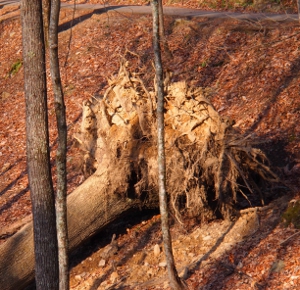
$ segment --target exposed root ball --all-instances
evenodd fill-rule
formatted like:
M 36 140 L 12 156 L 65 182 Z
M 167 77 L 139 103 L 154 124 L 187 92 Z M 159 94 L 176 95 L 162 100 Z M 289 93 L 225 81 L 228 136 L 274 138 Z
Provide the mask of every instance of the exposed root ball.
M 170 199 L 170 204 L 175 216 L 180 222 L 182 215 L 199 218 L 203 221 L 212 219 L 219 215 L 230 217 L 234 212 L 234 206 L 237 202 L 237 194 L 243 197 L 250 204 L 257 198 L 263 204 L 264 197 L 258 186 L 278 181 L 277 176 L 270 170 L 268 161 L 264 153 L 258 149 L 251 147 L 250 141 L 235 130 L 229 120 L 222 118 L 203 94 L 201 88 L 188 88 L 185 82 L 170 83 L 166 88 L 165 107 L 165 131 L 167 166 L 167 188 Z M 137 74 L 130 74 L 122 63 L 118 75 L 109 79 L 109 87 L 102 98 L 85 101 L 83 105 L 83 117 L 80 131 L 75 137 L 80 144 L 83 154 L 82 162 L 86 176 L 108 171 L 110 178 L 107 182 L 109 189 L 118 194 L 142 198 L 146 205 L 157 205 L 157 160 L 156 137 L 156 91 L 148 91 Z

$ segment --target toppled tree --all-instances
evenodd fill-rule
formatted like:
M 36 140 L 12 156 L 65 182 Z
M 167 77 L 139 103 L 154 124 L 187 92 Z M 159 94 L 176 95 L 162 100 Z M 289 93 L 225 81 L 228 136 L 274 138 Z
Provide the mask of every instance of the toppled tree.
M 267 157 L 260 149 L 253 148 L 250 141 L 238 132 L 228 118 L 222 118 L 204 95 L 202 88 L 188 88 L 185 82 L 166 84 L 165 130 L 167 165 L 167 189 L 174 214 L 179 222 L 182 216 L 199 217 L 201 221 L 211 220 L 218 215 L 227 218 L 234 215 L 238 191 L 252 206 L 251 201 L 259 200 L 264 205 L 264 197 L 259 187 L 264 182 L 278 182 L 277 176 L 271 171 Z M 109 80 L 109 87 L 102 98 L 97 99 L 93 98 L 83 103 L 83 117 L 80 131 L 75 136 L 82 151 L 82 166 L 85 177 L 98 172 L 98 168 L 103 166 L 103 160 L 109 160 L 108 171 L 108 192 L 130 197 L 139 197 L 146 204 L 156 204 L 158 187 L 157 183 L 156 116 L 156 107 L 155 92 L 147 90 L 138 74 L 129 74 L 124 61 L 121 65 L 118 75 L 113 77 Z
M 147 90 L 138 74 L 128 72 L 125 61 L 121 66 L 118 74 L 109 80 L 109 87 L 101 98 L 86 100 L 83 104 L 83 114 L 81 126 L 75 137 L 80 147 L 82 167 L 86 180 L 68 196 L 68 233 L 71 251 L 117 218 L 136 207 L 158 207 L 156 119 L 156 90 Z M 189 88 L 185 82 L 165 84 L 166 105 L 165 110 L 165 129 L 167 169 L 167 191 L 172 212 L 180 223 L 184 217 L 195 217 L 202 221 L 212 220 L 216 217 L 230 218 L 234 215 L 240 196 L 252 206 L 263 202 L 263 187 L 279 180 L 271 170 L 265 154 L 257 148 L 253 148 L 250 141 L 239 133 L 228 119 L 221 117 L 203 93 L 202 88 Z M 33 255 L 32 224 L 28 224 L 0 247 L 0 279 L 1 289 L 22 289 L 33 280 L 34 259 Z

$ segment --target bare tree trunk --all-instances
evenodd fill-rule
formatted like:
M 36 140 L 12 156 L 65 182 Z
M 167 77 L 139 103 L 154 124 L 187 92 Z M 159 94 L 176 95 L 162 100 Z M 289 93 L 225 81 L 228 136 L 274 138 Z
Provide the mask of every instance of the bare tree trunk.
M 67 214 L 66 198 L 67 186 L 66 158 L 67 146 L 67 132 L 65 108 L 64 98 L 63 93 L 60 74 L 60 68 L 58 54 L 58 27 L 60 8 L 60 0 L 52 0 L 51 6 L 49 33 L 50 68 L 55 101 L 55 108 L 58 133 L 58 147 L 56 155 L 57 181 L 56 208 L 56 220 L 57 228 L 59 269 L 59 290 L 69 290 L 69 273 L 68 250 Z
M 40 290 L 54 290 L 58 289 L 58 255 L 55 210 L 54 194 L 52 183 L 50 164 L 49 141 L 48 129 L 46 84 L 45 65 L 45 53 L 42 14 L 42 3 L 38 0 L 22 0 L 21 5 L 23 48 L 24 75 L 26 106 L 26 116 L 27 158 L 29 181 L 31 194 L 34 228 L 35 267 L 36 287 Z
M 163 5 L 162 0 L 158 0 L 158 7 L 159 23 L 159 28 L 160 40 L 164 42 L 165 38 L 164 20 L 163 9 Z
M 158 4 L 159 22 L 159 28 L 160 40 L 163 45 L 164 51 L 167 53 L 168 57 L 172 57 L 172 54 L 169 48 L 166 37 L 165 36 L 165 32 L 164 17 L 163 8 L 163 4 L 162 0 L 158 0 Z
M 158 172 L 159 199 L 161 218 L 161 223 L 163 240 L 166 259 L 171 288 L 175 290 L 183 289 L 182 283 L 178 276 L 174 261 L 170 231 L 168 219 L 167 194 L 166 193 L 166 166 L 164 132 L 164 97 L 163 74 L 161 55 L 159 27 L 160 27 L 159 16 L 159 7 L 158 0 L 152 0 L 153 18 L 153 40 L 155 64 L 157 93 L 157 119 L 158 141 Z
M 46 47 L 48 47 L 49 41 L 49 32 L 50 18 L 51 4 L 51 0 L 42 0 L 42 4 L 43 18 L 44 36 L 45 43 Z

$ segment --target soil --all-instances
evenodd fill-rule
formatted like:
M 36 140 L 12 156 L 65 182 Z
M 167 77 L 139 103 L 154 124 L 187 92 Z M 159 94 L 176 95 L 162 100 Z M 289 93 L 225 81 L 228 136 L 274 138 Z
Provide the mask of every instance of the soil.
M 174 223 L 172 229 L 174 252 L 177 268 L 190 289 L 300 289 L 300 249 L 299 230 L 292 224 L 287 225 L 282 222 L 282 214 L 287 206 L 292 206 L 299 198 L 300 142 L 300 129 L 298 125 L 300 110 L 299 86 L 300 52 L 300 36 L 299 25 L 294 22 L 255 21 L 249 20 L 166 17 L 166 34 L 171 55 L 164 52 L 163 57 L 166 68 L 173 73 L 172 81 L 186 80 L 190 85 L 202 87 L 220 114 L 233 120 L 241 133 L 251 137 L 268 155 L 275 169 L 282 179 L 282 185 L 273 188 L 274 200 L 264 207 L 242 210 L 240 218 L 234 221 L 217 220 L 204 225 L 189 220 L 184 226 Z M 106 77 L 117 72 L 121 56 L 126 56 L 130 62 L 132 70 L 139 70 L 147 86 L 153 86 L 153 64 L 151 34 L 151 15 L 120 14 L 113 12 L 102 14 L 87 10 L 74 11 L 63 9 L 61 15 L 61 22 L 59 38 L 61 67 L 67 111 L 69 141 L 68 164 L 68 188 L 69 194 L 82 180 L 82 176 L 75 169 L 76 150 L 73 146 L 72 136 L 80 119 L 82 101 L 103 93 L 107 87 Z M 116 221 L 111 227 L 92 239 L 72 255 L 71 280 L 71 289 L 169 289 L 162 247 L 158 212 L 137 212 L 125 219 Z M 30 195 L 26 169 L 25 134 L 25 107 L 23 81 L 21 32 L 18 6 L 6 6 L 0 10 L 0 108 L 0 226 L 1 244 L 27 221 L 31 213 Z M 51 154 L 55 184 L 55 159 L 56 137 L 54 109 L 49 72 L 47 68 L 49 104 L 49 117 Z M 117 235 L 116 242 L 110 242 L 113 234 Z

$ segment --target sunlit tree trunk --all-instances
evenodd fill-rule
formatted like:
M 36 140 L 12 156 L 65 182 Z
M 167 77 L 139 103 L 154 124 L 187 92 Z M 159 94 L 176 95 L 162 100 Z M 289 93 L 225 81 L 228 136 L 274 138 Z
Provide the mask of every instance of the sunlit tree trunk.
M 152 0 L 153 20 L 153 40 L 155 64 L 157 93 L 157 113 L 158 145 L 158 172 L 159 199 L 161 218 L 161 223 L 163 240 L 168 272 L 171 287 L 175 290 L 183 289 L 182 283 L 178 276 L 175 266 L 169 225 L 168 218 L 167 196 L 166 191 L 166 160 L 165 153 L 164 130 L 164 97 L 163 74 L 161 55 L 159 22 L 160 16 L 159 18 L 158 0 Z
M 33 213 L 34 234 L 35 268 L 36 288 L 39 290 L 57 290 L 59 278 L 58 275 L 58 256 L 56 226 L 54 194 L 53 190 L 50 166 L 49 141 L 47 111 L 47 102 L 45 66 L 45 53 L 42 14 L 42 3 L 38 0 L 21 0 L 21 7 L 22 30 L 23 42 L 23 54 L 26 107 L 26 138 L 28 171 Z
M 56 215 L 59 258 L 59 290 L 69 290 L 69 274 L 68 251 L 67 213 L 66 199 L 67 185 L 66 159 L 67 145 L 67 132 L 65 108 L 64 99 L 61 81 L 58 53 L 58 27 L 60 8 L 60 0 L 51 0 L 51 8 L 49 32 L 49 45 L 50 65 L 50 69 L 55 101 L 55 108 L 58 133 L 58 147 L 56 155 L 57 181 L 56 208 Z

